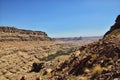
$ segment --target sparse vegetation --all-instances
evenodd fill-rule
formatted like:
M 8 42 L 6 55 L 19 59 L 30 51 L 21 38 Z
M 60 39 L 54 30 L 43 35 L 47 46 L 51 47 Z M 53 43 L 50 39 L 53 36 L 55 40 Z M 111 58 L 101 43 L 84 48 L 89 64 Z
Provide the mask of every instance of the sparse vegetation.
M 70 80 L 78 80 L 76 76 L 72 75 L 70 75 Z
M 94 60 L 96 60 L 98 55 L 99 54 L 92 54 L 93 61 Z
M 15 41 L 10 42 L 12 41 L 8 42 L 0 42 L 0 45 L 3 45 L 1 46 L 0 47 L 0 65 L 1 63 L 0 68 L 0 79 L 3 80 L 5 80 L 2 78 L 7 78 L 4 76 L 6 76 L 11 79 L 15 76 L 19 74 L 22 74 L 30 71 L 33 63 L 36 62 L 40 62 L 40 60 L 38 60 L 46 57 L 46 61 L 53 60 L 55 59 L 56 63 L 55 61 L 56 66 L 58 64 L 56 57 L 58 57 L 58 61 L 62 61 L 66 59 L 66 58 L 70 53 L 75 50 L 75 45 L 71 45 L 70 43 L 66 44 L 67 43 L 56 42 L 44 41 L 40 42 L 36 41 L 25 41 L 21 42 Z M 51 62 L 48 62 L 48 67 L 55 67 L 54 62 L 54 60 L 51 64 Z M 11 72 L 9 74 L 9 76 L 7 72 Z M 55 54 L 50 54 L 53 53 Z M 65 56 L 66 56 L 66 57 L 62 57 Z
M 90 69 L 86 68 L 85 68 L 84 72 L 86 73 L 90 73 L 91 72 Z
M 103 69 L 100 65 L 95 65 L 97 66 L 93 67 L 92 71 L 92 75 L 98 75 L 102 73 Z
M 76 49 L 73 48 L 69 48 L 71 49 L 62 50 L 58 50 L 55 54 L 51 54 L 46 57 L 44 57 L 38 60 L 43 61 L 49 61 L 54 59 L 59 56 L 66 55 L 70 55 L 70 53 L 71 53 Z
M 80 80 L 88 80 L 87 77 L 81 76 L 77 79 Z

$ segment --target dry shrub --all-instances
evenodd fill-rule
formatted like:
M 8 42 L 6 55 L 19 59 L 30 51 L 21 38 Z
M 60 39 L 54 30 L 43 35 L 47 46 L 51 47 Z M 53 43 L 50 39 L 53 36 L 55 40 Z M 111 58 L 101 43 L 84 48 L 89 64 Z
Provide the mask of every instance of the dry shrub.
M 90 73 L 91 72 L 90 69 L 86 68 L 85 68 L 84 72 L 86 73 Z
M 78 80 L 89 80 L 86 78 L 88 77 L 80 76 Z
M 103 69 L 100 65 L 96 65 L 93 69 L 92 75 L 93 73 L 93 75 L 100 74 L 102 73 Z
M 92 54 L 92 58 L 95 60 L 96 60 L 98 55 L 96 54 Z

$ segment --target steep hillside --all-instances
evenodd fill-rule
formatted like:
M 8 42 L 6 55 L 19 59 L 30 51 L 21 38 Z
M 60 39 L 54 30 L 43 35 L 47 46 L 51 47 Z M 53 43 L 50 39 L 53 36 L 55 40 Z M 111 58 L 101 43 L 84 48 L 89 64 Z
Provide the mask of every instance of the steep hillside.
M 110 31 L 109 31 L 105 34 L 104 38 L 92 43 L 81 47 L 72 54 L 70 58 L 59 65 L 58 66 L 54 71 L 53 69 L 52 75 L 53 73 L 53 77 L 51 77 L 51 79 L 62 80 L 68 80 L 66 79 L 75 80 L 112 80 L 116 79 L 116 80 L 120 79 L 120 30 L 120 15 L 119 15 L 116 20 L 115 24 L 111 27 Z
M 18 29 L 13 27 L 1 26 L 0 27 L 0 41 L 50 41 L 51 39 L 52 38 L 48 37 L 46 33 L 41 31 L 37 31 L 27 30 Z

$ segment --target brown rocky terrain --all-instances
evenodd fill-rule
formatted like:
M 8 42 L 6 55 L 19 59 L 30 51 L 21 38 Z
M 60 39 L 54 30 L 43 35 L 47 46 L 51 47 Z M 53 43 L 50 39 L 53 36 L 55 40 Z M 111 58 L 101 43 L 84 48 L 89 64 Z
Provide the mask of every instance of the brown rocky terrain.
M 27 76 L 27 80 L 33 80 L 37 77 L 41 76 L 42 73 L 46 73 L 45 72 L 46 69 L 50 70 L 55 68 L 59 63 L 67 59 L 68 59 L 70 53 L 72 53 L 77 47 L 82 45 L 84 43 L 84 44 L 89 43 L 87 42 L 82 42 L 82 41 L 78 43 L 79 42 L 73 43 L 68 43 L 60 41 L 4 41 L 0 42 L 0 80 L 20 80 L 22 76 Z M 39 72 L 35 70 L 40 69 L 39 63 L 44 63 L 44 66 L 45 68 Z M 34 67 L 33 69 L 33 63 L 38 63 L 38 67 Z
M 67 51 L 71 50 L 71 47 L 73 47 L 73 48 L 76 46 L 69 44 L 61 43 L 49 41 L 18 41 L 20 42 L 16 41 L 3 41 L 5 42 L 0 42 L 0 80 L 15 80 L 14 76 L 21 75 L 27 73 L 31 70 L 32 64 L 35 63 L 45 62 L 45 61 L 50 59 L 46 57 L 54 54 L 56 54 L 61 51 L 62 52 L 64 53 L 66 49 Z M 51 62 L 50 60 L 49 63 L 53 62 L 52 61 L 52 60 L 50 57 Z M 55 58 L 58 56 L 53 57 Z M 67 53 L 66 57 L 68 55 Z M 69 46 L 70 46 L 71 46 L 70 48 Z M 36 75 L 35 73 L 34 75 Z
M 48 37 L 46 33 L 41 31 L 36 31 L 28 30 L 18 29 L 13 27 L 1 26 L 0 27 L 0 41 L 50 41 L 51 39 L 52 38 Z
M 100 39 L 100 40 L 87 45 L 81 47 L 73 53 L 69 59 L 59 65 L 58 66 L 54 71 L 53 69 L 53 77 L 50 79 L 63 80 L 82 80 L 120 80 L 120 15 L 119 15 L 116 20 L 114 25 L 111 27 L 110 31 L 109 31 L 105 34 L 103 39 Z

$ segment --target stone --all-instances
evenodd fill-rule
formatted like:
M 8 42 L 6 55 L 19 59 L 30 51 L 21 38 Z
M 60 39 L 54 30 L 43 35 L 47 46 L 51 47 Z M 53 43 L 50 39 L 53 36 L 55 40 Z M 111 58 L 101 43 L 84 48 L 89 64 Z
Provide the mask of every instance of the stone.
M 43 70 L 43 64 L 45 63 L 33 63 L 32 66 L 32 68 L 30 72 L 39 72 L 42 68 Z

